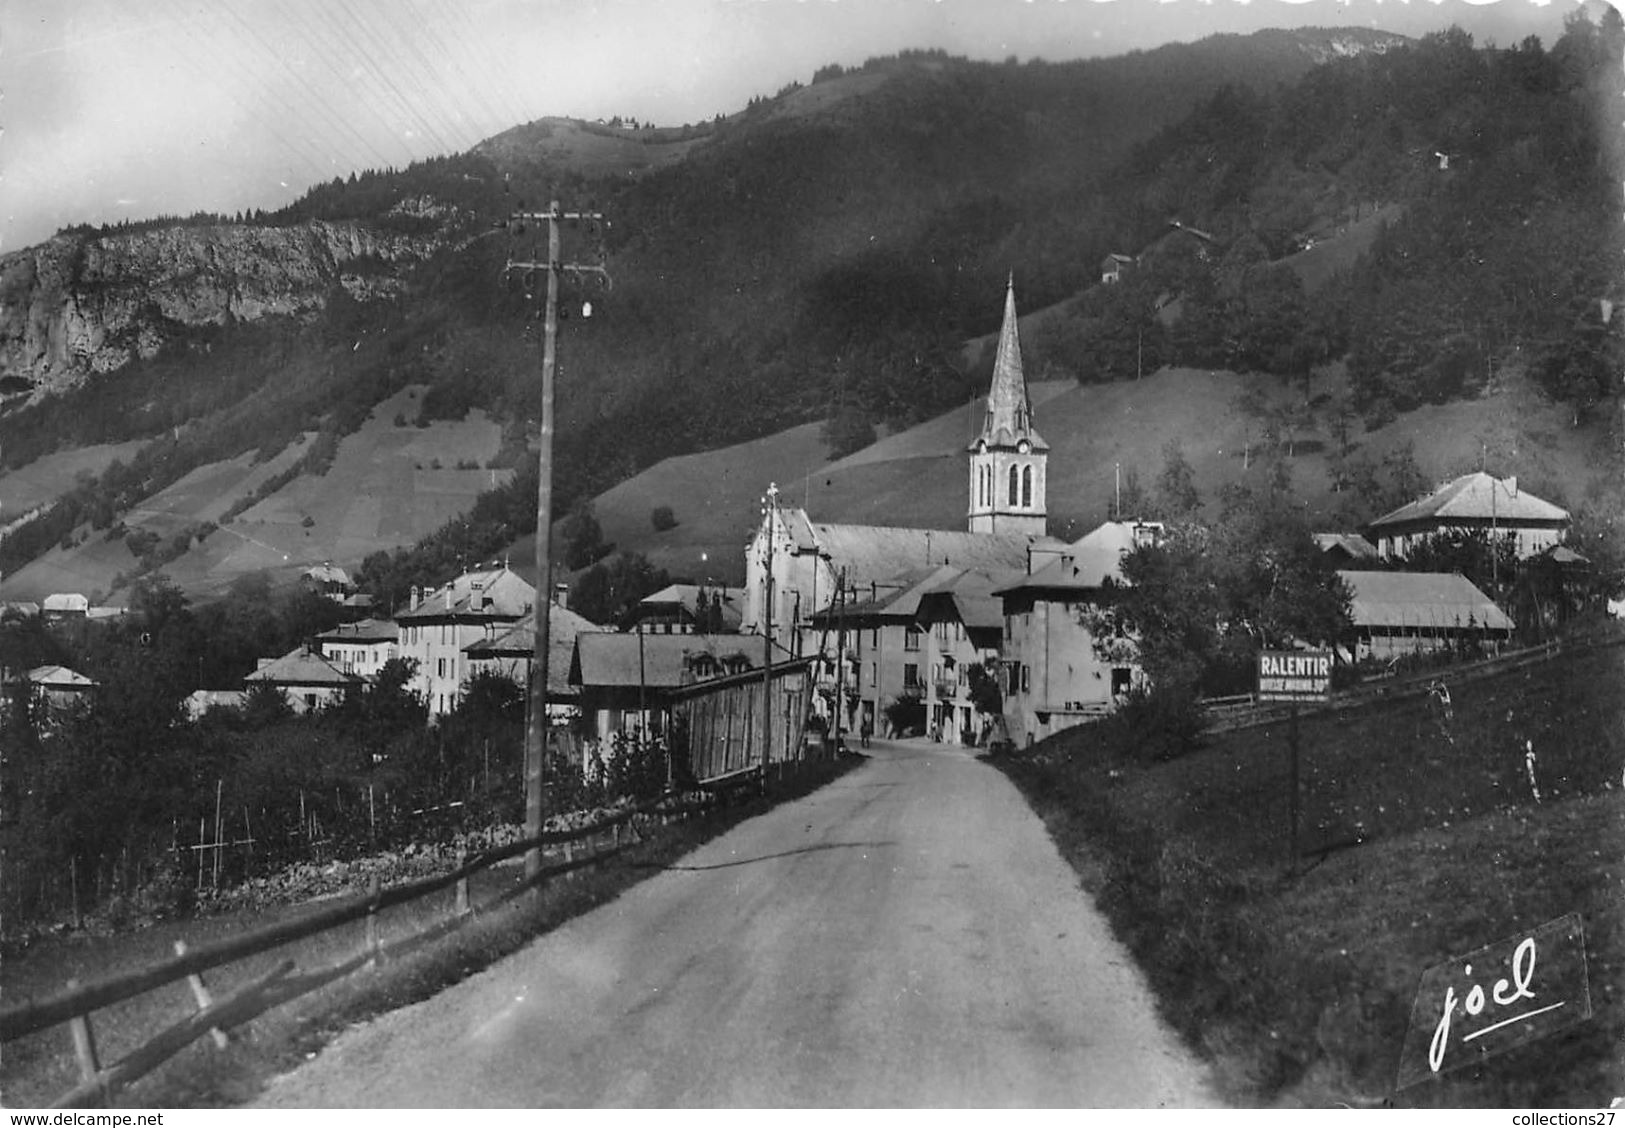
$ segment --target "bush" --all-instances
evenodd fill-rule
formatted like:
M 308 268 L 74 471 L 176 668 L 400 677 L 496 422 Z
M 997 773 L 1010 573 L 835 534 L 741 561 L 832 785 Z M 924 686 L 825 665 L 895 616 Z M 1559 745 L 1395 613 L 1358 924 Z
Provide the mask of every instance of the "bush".
M 1137 759 L 1164 761 L 1175 758 L 1195 748 L 1203 730 L 1203 718 L 1194 687 L 1176 684 L 1150 690 L 1132 689 L 1113 715 L 1104 723 L 1115 728 L 1114 732 L 1103 732 L 1103 736 L 1120 740 L 1121 746 Z
M 651 512 L 650 518 L 652 527 L 657 531 L 662 532 L 676 527 L 678 523 L 670 506 L 662 505 L 654 508 Z

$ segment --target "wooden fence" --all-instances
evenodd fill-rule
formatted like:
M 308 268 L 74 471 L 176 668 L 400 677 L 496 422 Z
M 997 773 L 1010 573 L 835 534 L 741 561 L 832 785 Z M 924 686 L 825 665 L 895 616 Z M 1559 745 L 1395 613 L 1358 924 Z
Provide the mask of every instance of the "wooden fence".
M 382 911 L 452 888 L 454 892 L 444 931 L 451 931 L 471 915 L 467 879 L 496 864 L 549 845 L 563 845 L 565 858 L 485 905 L 492 908 L 547 880 L 618 856 L 632 844 L 621 840 L 622 826 L 636 840 L 638 820 L 689 815 L 709 809 L 734 791 L 763 787 L 766 775 L 758 766 L 709 783 L 698 798 L 681 801 L 673 795 L 616 813 L 577 829 L 551 832 L 480 853 L 449 872 L 384 887 L 375 878 L 368 892 L 312 914 L 190 949 L 177 941 L 175 956 L 148 967 L 120 973 L 85 985 L 71 980 L 59 994 L 0 1007 L 0 1044 L 65 1023 L 70 1028 L 81 1082 L 52 1105 L 60 1109 L 104 1104 L 116 1090 L 148 1073 L 206 1033 L 222 1046 L 227 1030 L 361 968 L 374 966 L 386 952 L 379 939 L 378 916 Z M 109 1066 L 99 1062 L 92 1023 L 94 1012 L 184 979 L 188 981 L 197 1010 Z M 358 921 L 366 922 L 362 946 L 352 957 L 315 971 L 297 975 L 293 960 L 286 960 L 222 998 L 212 998 L 201 973 Z M 572 848 L 583 841 L 593 848 L 577 856 Z
M 672 691 L 672 712 L 686 722 L 689 761 L 695 778 L 702 781 L 726 777 L 741 771 L 795 762 L 802 759 L 807 700 L 808 665 L 805 661 L 775 666 L 771 682 L 771 747 L 764 750 L 762 716 L 764 697 L 761 671 L 707 680 Z

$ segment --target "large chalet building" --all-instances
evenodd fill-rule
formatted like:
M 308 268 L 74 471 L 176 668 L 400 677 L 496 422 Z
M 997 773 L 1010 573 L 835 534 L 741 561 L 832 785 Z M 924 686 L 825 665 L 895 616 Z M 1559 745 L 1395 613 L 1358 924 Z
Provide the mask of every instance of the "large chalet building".
M 1379 556 L 1385 560 L 1406 557 L 1414 547 L 1433 537 L 1459 532 L 1476 533 L 1513 540 L 1519 560 L 1530 558 L 1564 541 L 1571 520 L 1567 510 L 1520 489 L 1516 477 L 1500 479 L 1483 472 L 1462 475 L 1423 497 L 1374 520 L 1368 530 Z

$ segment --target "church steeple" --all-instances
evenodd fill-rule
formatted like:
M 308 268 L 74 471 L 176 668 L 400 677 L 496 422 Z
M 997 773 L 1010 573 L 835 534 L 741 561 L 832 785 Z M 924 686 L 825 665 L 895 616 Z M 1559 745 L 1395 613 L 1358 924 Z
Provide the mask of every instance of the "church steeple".
M 1042 441 L 1032 428 L 1030 407 L 1020 352 L 1019 334 L 1012 275 L 1008 283 L 1002 324 L 995 359 L 982 436 L 991 445 L 1014 445 L 1024 436 L 1035 446 L 1042 446 Z
M 1008 283 L 1003 317 L 982 430 L 970 447 L 970 501 L 967 521 L 971 532 L 1024 532 L 1040 535 L 1046 532 L 1045 477 L 1047 445 L 1032 425 L 1031 410 L 1022 364 L 1012 275 Z

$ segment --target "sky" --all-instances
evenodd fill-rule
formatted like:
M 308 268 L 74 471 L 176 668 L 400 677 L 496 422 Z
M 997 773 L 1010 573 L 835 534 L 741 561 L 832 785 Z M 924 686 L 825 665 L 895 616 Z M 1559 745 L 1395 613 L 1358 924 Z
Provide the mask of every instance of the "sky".
M 1472 2 L 1465 0 L 804 0 L 6 0 L 0 24 L 0 253 L 38 243 L 64 225 L 281 206 L 318 181 L 466 149 L 511 126 L 545 116 L 626 117 L 674 126 L 740 110 L 754 95 L 770 95 L 831 62 L 850 65 L 908 48 L 939 48 L 972 58 L 1065 60 L 1115 54 L 1220 33 L 1305 25 L 1374 27 L 1416 36 L 1457 23 L 1482 43 L 1510 44 L 1534 33 L 1550 46 L 1576 0 Z

